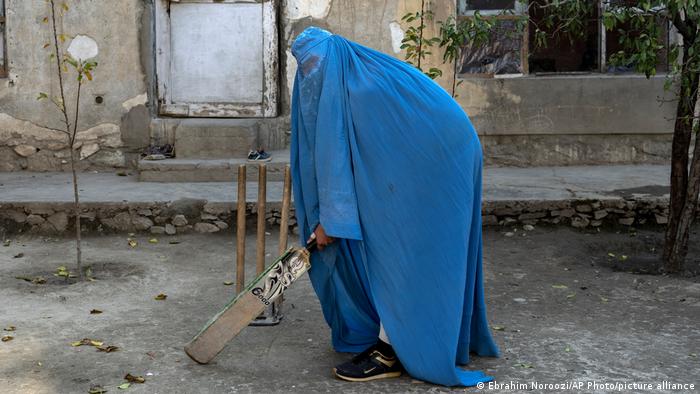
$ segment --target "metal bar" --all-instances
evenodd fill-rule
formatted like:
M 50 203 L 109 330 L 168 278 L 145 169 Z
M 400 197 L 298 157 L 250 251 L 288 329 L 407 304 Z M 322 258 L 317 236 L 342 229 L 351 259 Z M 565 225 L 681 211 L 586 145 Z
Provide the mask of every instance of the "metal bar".
M 238 176 L 237 181 L 238 185 L 237 204 L 237 229 L 236 233 L 237 237 L 236 281 L 236 289 L 237 293 L 241 293 L 245 287 L 245 253 L 246 219 L 246 164 L 241 164 L 238 169 Z
M 258 171 L 258 188 L 257 211 L 257 236 L 256 259 L 256 273 L 258 274 L 262 273 L 265 268 L 265 229 L 266 197 L 266 164 L 259 164 Z
M 289 164 L 286 164 L 284 172 L 284 186 L 282 200 L 282 206 L 280 224 L 279 251 L 280 255 L 286 251 L 288 244 L 288 227 L 290 206 L 291 194 L 291 169 Z

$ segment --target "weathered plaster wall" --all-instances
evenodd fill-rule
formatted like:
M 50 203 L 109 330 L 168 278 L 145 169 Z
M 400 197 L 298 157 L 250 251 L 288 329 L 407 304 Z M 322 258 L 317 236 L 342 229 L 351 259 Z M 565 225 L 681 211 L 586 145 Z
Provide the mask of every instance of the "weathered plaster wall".
M 65 34 L 66 40 L 62 45 L 64 50 L 76 34 L 84 34 L 94 39 L 99 45 L 98 65 L 93 81 L 83 85 L 78 138 L 82 169 L 99 169 L 125 166 L 137 148 L 129 146 L 129 142 L 143 143 L 143 134 L 148 138 L 148 116 L 144 116 L 145 106 L 148 100 L 146 83 L 139 49 L 144 13 L 148 13 L 149 2 L 142 0 L 88 0 L 69 2 L 71 8 L 59 22 L 59 33 Z M 49 100 L 37 101 L 38 92 L 45 92 L 50 95 L 58 95 L 58 84 L 54 64 L 49 58 L 49 49 L 43 49 L 44 44 L 50 42 L 49 24 L 41 22 L 49 13 L 49 4 L 40 0 L 7 0 L 7 51 L 9 63 L 9 77 L 0 80 L 0 172 L 24 169 L 38 171 L 68 169 L 67 136 L 57 130 L 62 124 L 60 113 Z M 68 109 L 74 112 L 75 76 L 70 72 L 64 74 L 67 87 Z M 98 96 L 102 97 L 102 103 L 95 102 Z
M 320 26 L 358 42 L 402 59 L 405 55 L 399 49 L 406 25 L 400 21 L 403 14 L 421 9 L 421 0 L 280 0 L 279 24 L 280 38 L 280 117 L 256 120 L 255 134 L 249 130 L 235 131 L 250 122 L 238 119 L 213 119 L 194 120 L 158 117 L 154 102 L 154 42 L 151 0 L 82 0 L 70 2 L 72 7 L 63 20 L 59 30 L 67 35 L 66 47 L 75 34 L 85 34 L 96 40 L 100 48 L 95 79 L 84 86 L 79 139 L 82 169 L 108 169 L 116 167 L 133 167 L 141 149 L 150 142 L 175 144 L 177 135 L 200 135 L 199 123 L 219 128 L 240 137 L 252 135 L 244 141 L 246 145 L 260 144 L 270 149 L 287 146 L 290 99 L 296 65 L 289 48 L 297 34 L 310 25 Z M 464 79 L 457 89 L 457 99 L 471 118 L 481 136 L 487 162 L 491 164 L 518 165 L 539 165 L 650 162 L 664 162 L 669 156 L 672 104 L 661 104 L 656 98 L 663 95 L 663 76 L 649 80 L 634 76 L 594 76 L 579 77 L 527 77 L 507 79 Z M 9 77 L 0 81 L 0 171 L 29 170 L 68 170 L 66 137 L 56 130 L 61 124 L 60 113 L 47 101 L 36 101 L 38 92 L 57 93 L 57 83 L 47 50 L 42 48 L 49 39 L 49 27 L 41 22 L 49 7 L 41 0 L 7 0 Z M 456 0 L 426 0 L 425 5 L 436 14 L 425 33 L 429 36 L 437 34 L 437 23 L 455 12 Z M 439 50 L 434 50 L 424 67 L 440 67 L 444 74 L 437 82 L 447 89 L 452 86 L 452 66 L 442 64 Z M 197 151 L 196 140 L 205 148 L 211 141 L 190 138 L 190 150 Z M 69 85 L 69 98 L 74 95 L 75 81 Z M 102 105 L 95 102 L 96 96 L 104 97 Z M 194 152 L 207 158 L 212 152 Z

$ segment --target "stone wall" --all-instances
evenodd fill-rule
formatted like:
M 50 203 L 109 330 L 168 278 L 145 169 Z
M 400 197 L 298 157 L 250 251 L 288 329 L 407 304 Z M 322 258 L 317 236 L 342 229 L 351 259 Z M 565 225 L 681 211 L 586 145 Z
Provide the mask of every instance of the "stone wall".
M 632 197 L 589 200 L 536 201 L 486 201 L 482 208 L 482 221 L 484 226 L 503 226 L 562 225 L 577 228 L 595 228 L 605 226 L 627 226 L 662 225 L 668 222 L 668 199 L 656 197 Z M 125 233 L 134 232 L 172 235 L 190 232 L 210 233 L 235 230 L 236 211 L 233 203 L 209 203 L 205 200 L 183 199 L 172 202 L 106 204 L 98 205 L 85 203 L 81 217 L 83 231 L 87 233 Z M 7 204 L 0 206 L 0 229 L 6 233 L 1 236 L 21 233 L 40 234 L 74 234 L 74 217 L 71 204 L 27 203 L 23 204 Z M 265 216 L 269 225 L 279 225 L 281 216 L 281 203 L 267 203 Z M 257 215 L 256 205 L 248 202 L 246 213 L 251 219 Z M 297 225 L 292 207 L 289 224 L 294 232 Z M 253 228 L 254 222 L 249 219 L 249 228 Z

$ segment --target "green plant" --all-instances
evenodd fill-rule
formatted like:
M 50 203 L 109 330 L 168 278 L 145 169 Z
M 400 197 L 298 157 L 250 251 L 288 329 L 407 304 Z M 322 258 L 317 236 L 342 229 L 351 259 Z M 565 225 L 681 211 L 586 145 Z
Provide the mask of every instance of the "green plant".
M 405 14 L 402 18 L 403 22 L 410 24 L 404 33 L 404 37 L 400 48 L 406 50 L 405 60 L 423 72 L 432 79 L 442 76 L 442 70 L 433 67 L 426 71 L 423 70 L 422 63 L 426 56 L 433 53 L 429 50 L 433 45 L 440 43 L 440 39 L 437 37 L 426 38 L 425 34 L 426 26 L 426 21 L 430 21 L 434 18 L 432 11 L 426 9 L 425 1 L 421 1 L 421 10 L 418 12 Z M 419 21 L 417 26 L 412 25 L 415 21 Z
M 70 163 L 73 183 L 76 242 L 76 264 L 79 278 L 83 281 L 84 275 L 82 267 L 81 232 L 80 216 L 81 210 L 76 163 L 76 138 L 78 129 L 81 87 L 84 83 L 93 79 L 93 72 L 97 66 L 97 62 L 87 59 L 76 58 L 62 51 L 60 43 L 64 43 L 66 39 L 65 34 L 58 34 L 57 23 L 57 17 L 62 17 L 65 12 L 69 11 L 69 5 L 64 2 L 57 6 L 56 0 L 46 0 L 49 7 L 49 15 L 43 19 L 43 23 L 49 24 L 52 42 L 46 43 L 43 48 L 51 50 L 49 61 L 55 62 L 57 79 L 59 85 L 58 96 L 51 96 L 43 92 L 39 93 L 37 100 L 49 99 L 60 112 L 63 120 L 63 128 L 59 130 L 65 134 L 68 142 L 68 148 L 70 152 Z M 75 109 L 72 115 L 66 104 L 66 92 L 63 75 L 69 73 L 69 66 L 73 69 L 76 83 Z
M 648 78 L 656 74 L 657 66 L 665 60 L 659 54 L 663 47 L 661 38 L 664 31 L 659 22 L 670 23 L 682 37 L 682 41 L 671 43 L 668 49 L 668 61 L 670 65 L 666 78 L 665 89 L 675 92 L 676 108 L 672 146 L 670 205 L 669 221 L 666 230 L 662 270 L 666 272 L 683 272 L 688 248 L 690 226 L 696 216 L 700 191 L 700 138 L 696 138 L 691 147 L 692 138 L 700 129 L 700 119 L 695 114 L 700 80 L 700 2 L 684 0 L 642 0 L 638 1 L 611 1 L 601 17 L 606 30 L 619 32 L 619 42 L 622 48 L 610 58 L 611 64 L 629 66 Z M 546 46 L 548 39 L 575 38 L 585 35 L 586 24 L 592 16 L 597 3 L 587 0 L 546 0 L 532 1 L 518 0 L 526 10 L 518 20 L 520 27 L 529 24 L 534 31 L 534 46 L 540 47 Z M 441 23 L 440 44 L 444 51 L 443 62 L 454 62 L 458 57 L 461 46 L 465 44 L 479 45 L 492 34 L 497 24 L 489 22 L 495 17 L 483 17 L 477 12 L 468 22 L 460 21 L 451 18 Z M 535 21 L 528 16 L 537 11 L 542 16 Z

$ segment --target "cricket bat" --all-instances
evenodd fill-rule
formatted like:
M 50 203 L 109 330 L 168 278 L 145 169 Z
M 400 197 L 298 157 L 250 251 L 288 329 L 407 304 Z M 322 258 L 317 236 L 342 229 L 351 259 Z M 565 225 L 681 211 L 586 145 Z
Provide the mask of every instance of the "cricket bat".
M 234 338 L 282 294 L 287 288 L 310 268 L 310 253 L 316 248 L 316 240 L 314 239 L 304 247 L 291 247 L 263 272 L 206 324 L 204 328 L 185 346 L 185 351 L 188 356 L 198 363 L 207 365 Z

